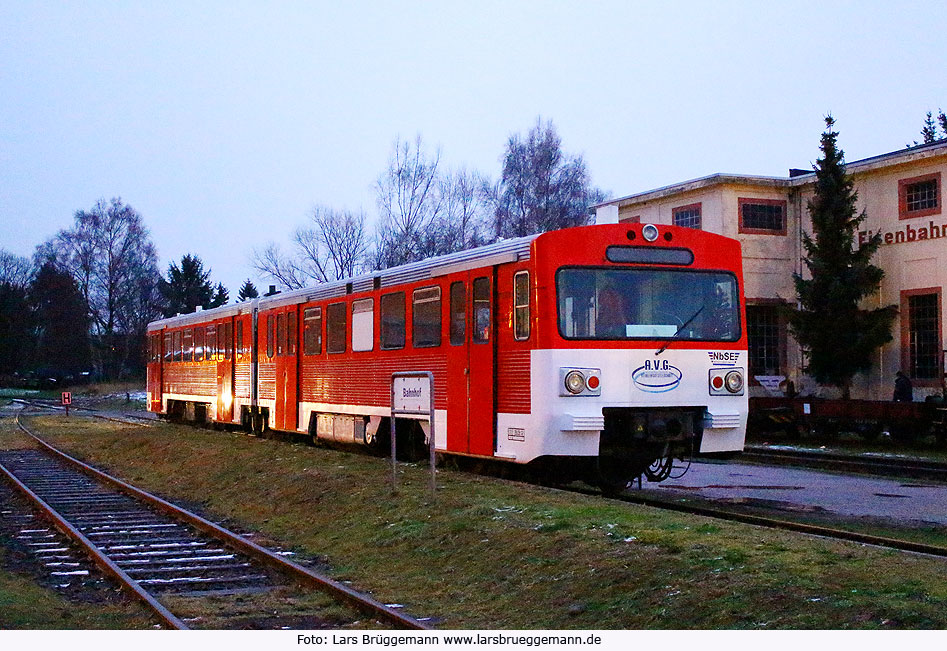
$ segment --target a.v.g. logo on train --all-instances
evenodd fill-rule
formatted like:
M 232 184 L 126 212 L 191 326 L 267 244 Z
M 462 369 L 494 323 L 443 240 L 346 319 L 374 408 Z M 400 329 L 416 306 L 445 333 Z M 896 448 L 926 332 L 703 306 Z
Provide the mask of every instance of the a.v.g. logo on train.
M 673 390 L 680 384 L 682 377 L 682 371 L 665 359 L 663 360 L 645 360 L 644 364 L 632 372 L 633 384 L 643 391 L 651 393 L 661 393 Z

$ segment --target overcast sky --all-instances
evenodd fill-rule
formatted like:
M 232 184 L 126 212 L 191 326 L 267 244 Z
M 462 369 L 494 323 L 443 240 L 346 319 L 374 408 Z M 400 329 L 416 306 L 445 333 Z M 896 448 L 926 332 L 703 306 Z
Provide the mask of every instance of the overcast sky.
M 445 167 L 465 166 L 497 178 L 504 144 L 511 133 L 528 131 L 539 115 L 556 123 L 565 151 L 584 155 L 594 184 L 616 197 L 718 172 L 785 176 L 789 167 L 807 167 L 816 159 L 823 115 L 833 112 L 848 161 L 896 150 L 916 139 L 926 110 L 947 109 L 947 22 L 943 2 L 757 3 L 559 2 L 221 2 L 45 2 L 0 0 L 0 247 L 24 255 L 101 198 L 120 197 L 141 213 L 159 250 L 161 271 L 188 251 L 199 255 L 234 295 L 246 277 L 265 287 L 247 262 L 252 246 L 271 240 L 285 242 L 315 203 L 376 213 L 372 184 L 385 167 L 394 138 L 420 135 L 431 148 L 440 146 Z

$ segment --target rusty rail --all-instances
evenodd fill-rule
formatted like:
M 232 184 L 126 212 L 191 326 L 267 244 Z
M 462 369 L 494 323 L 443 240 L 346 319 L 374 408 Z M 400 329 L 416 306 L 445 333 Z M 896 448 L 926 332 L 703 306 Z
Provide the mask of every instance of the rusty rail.
M 171 503 L 99 470 L 61 451 L 40 438 L 21 423 L 17 414 L 16 423 L 20 429 L 50 453 L 76 467 L 84 473 L 191 525 L 292 579 L 303 584 L 320 589 L 340 599 L 361 610 L 399 627 L 418 630 L 430 630 L 429 626 L 345 585 L 305 567 L 283 558 L 275 553 L 240 536 L 194 513 L 185 510 Z

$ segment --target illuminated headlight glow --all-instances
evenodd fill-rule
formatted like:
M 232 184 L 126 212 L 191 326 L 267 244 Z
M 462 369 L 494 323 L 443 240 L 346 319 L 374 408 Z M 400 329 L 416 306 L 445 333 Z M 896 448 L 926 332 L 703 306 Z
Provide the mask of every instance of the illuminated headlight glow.
M 579 370 L 573 370 L 568 373 L 565 378 L 565 387 L 571 394 L 579 394 L 586 388 L 586 381 L 584 376 Z

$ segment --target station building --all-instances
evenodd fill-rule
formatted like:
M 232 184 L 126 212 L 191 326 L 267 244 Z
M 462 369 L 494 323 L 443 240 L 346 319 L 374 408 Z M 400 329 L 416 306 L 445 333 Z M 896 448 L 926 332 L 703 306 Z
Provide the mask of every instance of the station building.
M 791 169 L 788 177 L 716 174 L 618 198 L 594 206 L 597 223 L 639 223 L 672 224 L 707 230 L 742 241 L 752 395 L 780 395 L 790 379 L 801 394 L 837 398 L 837 391 L 820 386 L 802 372 L 803 352 L 791 336 L 782 306 L 796 306 L 792 274 L 805 272 L 802 232 L 812 232 L 807 205 L 814 192 L 815 172 Z M 895 373 L 902 369 L 913 381 L 915 401 L 940 390 L 945 373 L 944 289 L 947 285 L 947 211 L 943 211 L 943 182 L 947 174 L 947 139 L 931 143 L 848 163 L 845 168 L 858 193 L 858 209 L 867 213 L 859 239 L 882 232 L 883 242 L 872 261 L 886 273 L 879 292 L 868 300 L 879 306 L 895 304 L 900 310 L 893 327 L 892 340 L 877 352 L 870 373 L 854 377 L 852 398 L 891 400 Z

